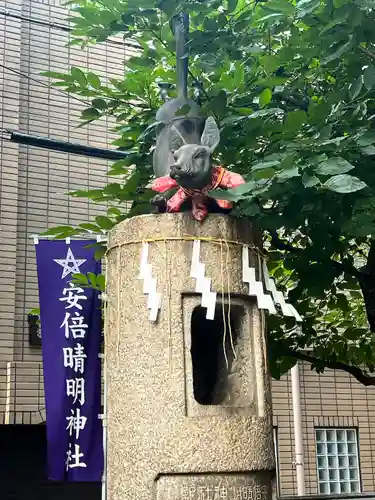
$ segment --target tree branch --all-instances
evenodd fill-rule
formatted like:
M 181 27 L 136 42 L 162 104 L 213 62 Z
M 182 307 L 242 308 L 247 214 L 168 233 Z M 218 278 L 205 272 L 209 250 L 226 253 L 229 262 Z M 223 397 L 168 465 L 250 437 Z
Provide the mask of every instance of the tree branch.
M 341 370 L 345 371 L 353 376 L 358 381 L 365 386 L 375 386 L 375 376 L 368 375 L 359 368 L 354 366 L 343 363 L 339 361 L 333 361 L 325 360 L 324 362 L 326 367 L 332 369 L 337 370 Z M 300 351 L 295 351 L 290 349 L 285 351 L 285 355 L 286 354 L 294 358 L 314 364 L 318 361 L 315 357 Z
M 309 103 L 309 101 L 305 100 L 305 101 L 297 99 L 295 96 L 289 95 L 284 92 L 274 92 L 273 96 L 279 101 L 285 101 L 286 103 L 291 105 L 306 112 L 308 111 Z
M 368 56 L 374 60 L 375 60 L 375 54 L 369 50 L 361 46 L 358 46 L 358 47 L 360 51 Z

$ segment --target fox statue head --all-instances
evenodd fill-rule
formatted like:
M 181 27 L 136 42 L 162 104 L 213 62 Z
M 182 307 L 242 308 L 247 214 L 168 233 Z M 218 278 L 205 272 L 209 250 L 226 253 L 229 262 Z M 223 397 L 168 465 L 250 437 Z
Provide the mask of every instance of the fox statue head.
M 170 137 L 169 148 L 171 157 L 170 160 L 170 177 L 174 179 L 182 187 L 188 189 L 201 189 L 211 182 L 211 173 L 213 165 L 212 160 L 212 155 L 218 144 L 220 139 L 220 133 L 217 124 L 213 118 L 209 117 L 206 121 L 204 129 L 201 137 L 200 144 L 191 144 L 186 142 L 176 126 L 172 125 L 170 132 Z

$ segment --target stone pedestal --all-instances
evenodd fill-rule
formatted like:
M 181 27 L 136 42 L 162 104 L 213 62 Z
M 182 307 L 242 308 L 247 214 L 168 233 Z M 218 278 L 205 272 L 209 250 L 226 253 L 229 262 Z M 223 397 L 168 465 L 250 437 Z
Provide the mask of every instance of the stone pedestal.
M 275 473 L 270 389 L 263 313 L 257 308 L 255 299 L 249 296 L 249 284 L 243 281 L 243 245 L 256 245 L 257 237 L 250 224 L 224 215 L 210 215 L 203 224 L 193 221 L 190 214 L 163 214 L 134 217 L 120 224 L 110 233 L 108 249 L 108 303 L 106 340 L 108 402 L 107 499 L 113 500 L 265 500 L 271 497 L 271 480 Z M 207 309 L 201 304 L 214 299 L 217 292 L 213 320 L 206 319 Z M 150 321 L 150 306 L 157 303 L 158 293 L 161 299 L 156 321 Z M 259 269 L 260 257 L 249 248 L 249 264 Z M 195 252 L 195 278 L 190 277 L 194 246 Z M 208 288 L 204 278 L 211 278 Z

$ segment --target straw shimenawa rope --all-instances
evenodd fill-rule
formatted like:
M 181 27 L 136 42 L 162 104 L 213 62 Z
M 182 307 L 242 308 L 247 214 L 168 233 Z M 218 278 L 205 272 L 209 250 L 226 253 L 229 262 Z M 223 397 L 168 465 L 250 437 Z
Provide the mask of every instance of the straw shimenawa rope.
M 150 243 L 154 242 L 175 241 L 193 241 L 197 240 L 211 243 L 221 245 L 223 242 L 227 245 L 246 246 L 262 259 L 266 259 L 266 257 L 258 247 L 254 245 L 235 240 L 229 240 L 221 238 L 206 237 L 200 236 L 196 236 L 183 235 L 179 236 L 162 236 L 158 237 L 146 238 L 139 240 L 132 240 L 120 243 L 118 243 L 108 247 L 106 253 L 116 248 L 129 245 L 135 244 L 139 244 L 145 242 Z

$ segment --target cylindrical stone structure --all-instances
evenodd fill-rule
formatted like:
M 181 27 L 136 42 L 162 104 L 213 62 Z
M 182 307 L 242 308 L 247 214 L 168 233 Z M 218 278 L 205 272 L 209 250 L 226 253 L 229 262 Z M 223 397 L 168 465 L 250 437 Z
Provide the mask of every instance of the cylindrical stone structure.
M 259 246 L 259 235 L 249 222 L 224 215 L 209 215 L 203 224 L 194 220 L 189 213 L 136 216 L 119 224 L 109 234 L 107 261 L 107 305 L 105 349 L 107 375 L 107 500 L 268 500 L 271 496 L 271 484 L 275 471 L 270 381 L 268 368 L 264 313 L 258 309 L 256 299 L 249 295 L 249 273 L 261 280 L 262 256 Z

